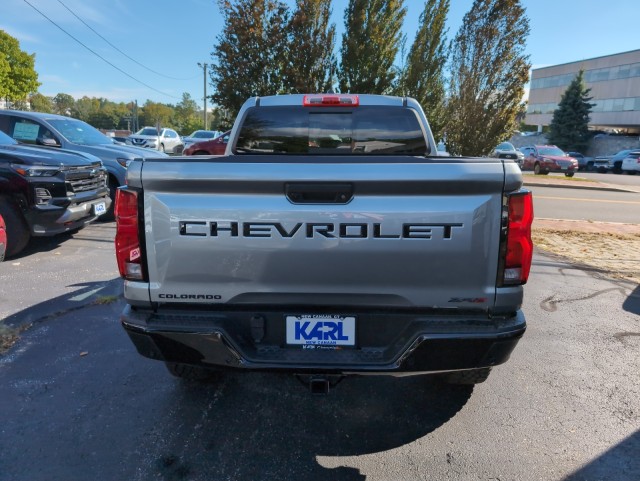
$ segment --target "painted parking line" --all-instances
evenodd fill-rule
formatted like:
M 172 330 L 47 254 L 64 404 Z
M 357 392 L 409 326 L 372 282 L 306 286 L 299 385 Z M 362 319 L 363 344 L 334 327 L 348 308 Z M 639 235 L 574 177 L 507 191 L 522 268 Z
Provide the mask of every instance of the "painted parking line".
M 534 195 L 533 198 L 536 199 L 559 200 L 568 201 L 593 202 L 600 203 L 630 204 L 635 204 L 640 205 L 640 201 L 633 201 L 611 200 L 596 199 L 586 198 L 576 198 L 566 197 L 546 196 Z

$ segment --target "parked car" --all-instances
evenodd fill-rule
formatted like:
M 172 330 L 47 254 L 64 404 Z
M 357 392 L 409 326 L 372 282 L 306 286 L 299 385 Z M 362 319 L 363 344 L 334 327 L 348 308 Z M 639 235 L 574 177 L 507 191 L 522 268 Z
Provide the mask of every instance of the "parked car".
M 26 246 L 31 236 L 50 236 L 81 228 L 107 213 L 112 202 L 109 196 L 107 171 L 97 157 L 84 153 L 44 147 L 22 145 L 0 131 L 0 214 L 6 224 L 5 252 L 8 257 L 17 254 Z
M 27 111 L 0 110 L 0 130 L 22 144 L 42 145 L 90 154 L 99 158 L 108 172 L 108 184 L 111 199 L 115 199 L 115 193 L 118 186 L 125 185 L 126 168 L 133 159 L 166 156 L 162 153 L 125 145 L 117 145 L 113 140 L 85 122 L 69 117 L 53 114 Z M 113 220 L 113 203 L 111 207 L 101 220 Z
M 627 174 L 634 175 L 640 171 L 640 151 L 632 151 L 623 159 L 621 168 L 622 172 Z
M 578 164 L 577 160 L 569 156 L 563 151 L 555 145 L 533 145 L 520 148 L 525 157 L 524 160 L 522 170 L 533 170 L 536 175 L 546 175 L 552 172 L 564 173 L 568 177 L 572 177 L 578 169 Z
M 498 158 L 513 159 L 521 168 L 524 160 L 524 154 L 520 151 L 515 148 L 512 143 L 506 142 L 502 142 L 491 152 L 490 156 L 493 157 Z
M 0 215 L 0 262 L 4 261 L 5 256 L 7 241 L 6 232 L 6 228 L 4 220 L 1 214 Z
M 186 149 L 195 143 L 214 139 L 221 135 L 223 133 L 219 131 L 203 130 L 196 130 L 188 136 L 182 138 L 184 144 L 184 148 Z
M 578 164 L 578 171 L 585 171 L 589 170 L 589 162 L 593 166 L 594 157 L 588 157 L 579 152 L 571 151 L 566 154 L 577 160 Z
M 229 138 L 229 136 L 231 131 L 228 131 L 221 134 L 221 135 L 214 139 L 206 141 L 194 143 L 184 151 L 184 155 L 224 155 Z
M 609 158 L 607 168 L 613 172 L 618 174 L 622 173 L 622 163 L 625 158 L 634 150 L 630 149 L 626 149 L 618 152 L 614 155 Z
M 156 150 L 161 152 L 182 153 L 184 148 L 184 144 L 182 140 L 175 130 L 164 128 L 157 129 L 153 127 L 148 126 L 129 136 L 127 142 L 134 146 Z

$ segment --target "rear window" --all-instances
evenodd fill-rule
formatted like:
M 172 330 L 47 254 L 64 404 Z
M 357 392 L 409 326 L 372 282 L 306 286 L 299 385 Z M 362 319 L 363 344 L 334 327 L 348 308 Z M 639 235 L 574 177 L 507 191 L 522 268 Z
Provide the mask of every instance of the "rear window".
M 426 155 L 427 146 L 418 118 L 413 110 L 405 108 L 381 107 L 359 107 L 351 109 L 339 108 L 294 108 L 289 107 L 257 107 L 249 110 L 241 129 L 235 148 L 236 154 L 294 154 L 317 155 Z

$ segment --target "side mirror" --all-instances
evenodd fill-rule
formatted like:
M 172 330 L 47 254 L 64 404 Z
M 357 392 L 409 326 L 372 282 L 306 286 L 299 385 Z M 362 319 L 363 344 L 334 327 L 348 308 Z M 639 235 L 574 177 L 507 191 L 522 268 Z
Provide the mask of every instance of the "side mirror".
M 36 139 L 36 144 L 51 147 L 60 147 L 60 145 L 55 139 L 49 138 L 44 138 L 40 137 Z

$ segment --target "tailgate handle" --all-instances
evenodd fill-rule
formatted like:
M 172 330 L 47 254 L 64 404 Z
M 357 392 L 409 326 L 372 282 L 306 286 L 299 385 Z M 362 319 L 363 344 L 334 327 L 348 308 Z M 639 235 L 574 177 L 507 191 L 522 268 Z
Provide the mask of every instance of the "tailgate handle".
M 289 201 L 295 204 L 346 204 L 351 201 L 353 194 L 353 185 L 348 183 L 293 183 L 289 184 L 285 184 L 285 194 Z

